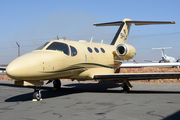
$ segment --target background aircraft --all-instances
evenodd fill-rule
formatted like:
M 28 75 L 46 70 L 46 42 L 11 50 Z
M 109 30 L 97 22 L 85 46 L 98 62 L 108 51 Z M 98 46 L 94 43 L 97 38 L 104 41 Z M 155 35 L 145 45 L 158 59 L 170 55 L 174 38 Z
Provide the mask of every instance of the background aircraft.
M 161 63 L 165 62 L 166 63 L 170 63 L 179 62 L 180 60 L 180 59 L 176 60 L 174 57 L 168 56 L 165 54 L 164 49 L 169 49 L 173 47 L 162 47 L 160 48 L 151 48 L 154 49 L 161 49 L 162 56 L 162 60 L 156 61 L 152 60 L 154 61 L 150 60 L 144 60 L 147 62 L 157 62 Z
M 124 81 L 123 90 L 128 92 L 131 87 L 130 81 L 134 80 L 138 80 L 170 78 L 180 78 L 180 73 L 128 73 L 124 74 L 120 73 L 117 73 L 117 71 L 121 65 L 123 60 L 131 60 L 136 54 L 136 49 L 132 46 L 126 43 L 127 41 L 131 25 L 131 24 L 140 25 L 147 25 L 154 24 L 152 25 L 161 24 L 175 24 L 174 20 L 170 22 L 158 21 L 133 21 L 130 19 L 124 19 L 123 21 L 111 22 L 106 23 L 94 24 L 96 26 L 120 26 L 112 41 L 110 45 L 103 44 L 103 40 L 101 43 L 93 43 L 92 40 L 90 42 L 82 41 L 56 40 L 51 41 L 46 43 L 35 50 L 31 52 L 21 56 L 11 62 L 7 67 L 6 71 L 8 76 L 15 79 L 15 84 L 40 86 L 44 84 L 44 81 L 48 80 L 47 84 L 53 81 L 54 88 L 60 89 L 61 83 L 59 79 L 69 79 L 81 81 L 90 80 L 95 80 Z M 38 88 L 36 88 L 33 94 L 33 98 L 36 100 L 41 100 L 41 90 Z M 174 63 L 173 66 L 180 65 L 180 63 Z M 145 64 L 142 66 L 149 66 L 149 64 Z M 164 65 L 159 63 L 158 66 L 162 66 Z M 128 66 L 130 67 L 134 65 Z

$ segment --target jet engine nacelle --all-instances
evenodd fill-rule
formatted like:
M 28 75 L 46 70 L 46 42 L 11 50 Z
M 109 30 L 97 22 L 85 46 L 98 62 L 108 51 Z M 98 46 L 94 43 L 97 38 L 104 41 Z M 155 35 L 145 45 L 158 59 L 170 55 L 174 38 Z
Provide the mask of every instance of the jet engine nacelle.
M 130 45 L 126 44 L 119 44 L 116 48 L 116 54 L 120 59 L 125 60 L 129 60 L 133 58 L 136 54 L 136 51 L 134 47 Z

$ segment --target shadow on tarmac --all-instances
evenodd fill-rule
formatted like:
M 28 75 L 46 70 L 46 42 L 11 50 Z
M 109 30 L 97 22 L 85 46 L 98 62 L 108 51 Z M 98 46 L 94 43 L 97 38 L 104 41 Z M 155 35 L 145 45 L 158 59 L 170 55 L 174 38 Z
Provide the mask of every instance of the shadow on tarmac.
M 119 84 L 112 82 L 100 82 L 98 83 L 80 83 L 70 84 L 62 85 L 70 88 L 63 87 L 59 90 L 52 90 L 52 87 L 47 86 L 49 87 L 43 86 L 41 87 L 42 91 L 41 90 L 42 96 L 42 98 L 45 99 L 57 97 L 73 94 L 89 92 L 96 93 L 126 93 L 120 88 L 121 84 Z M 143 90 L 130 90 L 130 92 L 125 94 L 180 94 L 180 92 L 178 91 L 161 91 Z M 12 97 L 9 98 L 5 100 L 5 102 L 9 102 L 26 101 L 30 101 L 32 100 L 32 96 L 33 92 L 28 93 L 24 94 L 23 94 Z M 0 83 L 0 86 L 18 87 L 27 88 L 35 88 L 32 86 L 22 86 L 10 84 Z M 110 88 L 118 88 L 118 91 L 117 89 L 113 89 L 107 90 Z
M 173 114 L 161 120 L 180 120 L 180 111 L 178 111 Z

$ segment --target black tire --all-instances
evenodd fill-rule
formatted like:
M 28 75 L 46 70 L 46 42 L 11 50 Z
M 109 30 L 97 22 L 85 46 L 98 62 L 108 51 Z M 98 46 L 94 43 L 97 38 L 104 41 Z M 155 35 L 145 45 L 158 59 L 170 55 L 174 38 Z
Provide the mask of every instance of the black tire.
M 37 99 L 38 102 L 42 97 L 41 92 L 37 91 L 36 90 L 33 94 L 33 99 Z
M 129 88 L 126 84 L 125 82 L 123 86 L 123 91 L 128 93 L 130 89 Z
M 180 59 L 179 59 L 175 62 L 180 62 Z
M 61 81 L 59 79 L 55 79 L 54 81 L 53 79 L 53 87 L 57 89 L 60 89 L 61 87 Z
M 162 60 L 160 60 L 159 63 L 164 63 L 164 61 Z

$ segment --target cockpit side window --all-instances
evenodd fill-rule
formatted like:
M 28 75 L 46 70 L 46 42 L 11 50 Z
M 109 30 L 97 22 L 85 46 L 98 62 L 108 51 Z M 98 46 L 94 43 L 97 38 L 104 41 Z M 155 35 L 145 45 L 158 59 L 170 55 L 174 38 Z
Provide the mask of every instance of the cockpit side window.
M 46 42 L 45 44 L 37 48 L 36 50 L 41 50 L 50 42 Z
M 52 44 L 48 46 L 46 50 L 54 50 L 58 51 L 63 52 L 67 55 L 69 55 L 69 50 L 68 45 L 64 43 L 54 42 Z
M 71 46 L 70 45 L 71 52 L 71 56 L 76 56 L 77 55 L 77 51 L 75 47 Z

